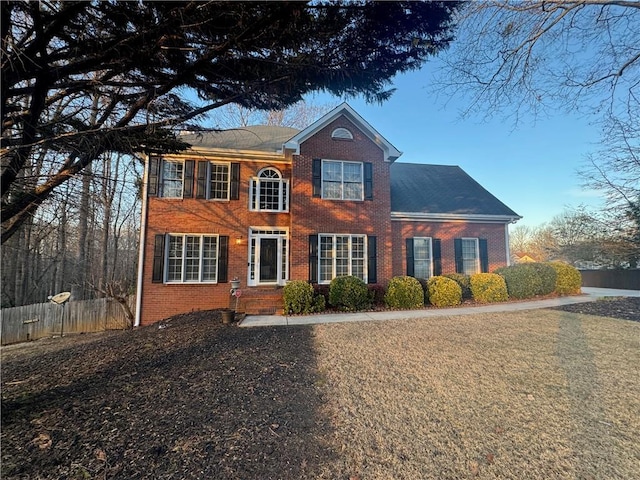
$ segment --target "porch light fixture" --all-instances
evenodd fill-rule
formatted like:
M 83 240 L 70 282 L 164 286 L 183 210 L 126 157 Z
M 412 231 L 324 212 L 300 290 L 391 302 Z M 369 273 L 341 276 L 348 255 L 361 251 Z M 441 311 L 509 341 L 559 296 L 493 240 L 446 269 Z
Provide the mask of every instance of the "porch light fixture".
M 242 239 L 243 239 L 242 235 L 238 235 L 237 237 L 236 235 L 235 241 L 236 245 L 241 245 L 242 243 Z

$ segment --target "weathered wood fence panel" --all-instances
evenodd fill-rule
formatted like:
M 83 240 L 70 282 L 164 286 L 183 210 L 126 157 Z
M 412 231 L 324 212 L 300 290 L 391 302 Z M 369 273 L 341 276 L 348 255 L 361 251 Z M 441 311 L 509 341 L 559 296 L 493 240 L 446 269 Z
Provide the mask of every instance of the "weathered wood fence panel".
M 591 287 L 623 289 L 640 290 L 640 269 L 620 269 L 616 270 L 581 270 L 582 280 L 582 286 Z
M 71 302 L 61 305 L 50 303 L 43 303 L 5 309 L 1 310 L 0 333 L 2 345 L 27 341 L 45 337 L 71 333 L 86 333 L 129 328 L 130 324 L 122 308 L 115 300 L 104 298 L 99 299 Z M 131 310 L 135 312 L 135 297 L 130 297 L 129 304 Z

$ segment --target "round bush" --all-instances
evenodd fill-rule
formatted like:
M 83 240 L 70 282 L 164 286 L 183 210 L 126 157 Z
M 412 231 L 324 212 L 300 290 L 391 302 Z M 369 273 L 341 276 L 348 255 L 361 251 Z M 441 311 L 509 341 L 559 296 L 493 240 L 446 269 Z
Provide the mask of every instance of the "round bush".
M 409 276 L 399 276 L 391 279 L 385 296 L 385 304 L 391 308 L 420 308 L 424 306 L 424 295 L 422 286 L 417 279 Z
M 556 280 L 555 292 L 560 295 L 569 295 L 581 293 L 581 286 L 582 280 L 580 271 L 568 264 L 560 262 L 549 262 L 549 265 L 555 270 L 557 275 Z
M 452 273 L 446 274 L 444 276 L 453 280 L 456 281 L 461 288 L 462 292 L 462 299 L 464 300 L 472 298 L 470 287 L 470 279 L 469 275 L 458 273 Z
M 352 276 L 341 276 L 333 279 L 330 284 L 329 289 L 329 303 L 337 308 L 348 311 L 356 311 L 366 309 L 370 307 L 371 303 L 369 292 L 366 284 L 359 278 Z
M 285 314 L 292 314 L 311 313 L 314 300 L 314 291 L 313 286 L 305 281 L 299 280 L 293 280 L 284 285 L 283 292 L 284 310 Z
M 531 264 L 532 268 L 536 271 L 539 277 L 539 287 L 535 295 L 549 295 L 555 291 L 557 278 L 557 273 L 553 267 L 547 263 L 542 263 L 536 262 Z
M 429 302 L 433 305 L 439 307 L 460 305 L 462 296 L 462 290 L 459 284 L 455 281 L 449 278 L 442 276 L 434 276 L 429 279 L 427 283 Z
M 508 299 L 507 286 L 503 277 L 494 273 L 479 273 L 470 276 L 471 292 L 475 301 L 481 303 L 491 303 L 505 301 Z
M 542 288 L 540 276 L 537 270 L 533 268 L 531 263 L 522 263 L 500 268 L 494 272 L 503 277 L 507 287 L 508 295 L 510 298 L 521 299 L 534 297 Z

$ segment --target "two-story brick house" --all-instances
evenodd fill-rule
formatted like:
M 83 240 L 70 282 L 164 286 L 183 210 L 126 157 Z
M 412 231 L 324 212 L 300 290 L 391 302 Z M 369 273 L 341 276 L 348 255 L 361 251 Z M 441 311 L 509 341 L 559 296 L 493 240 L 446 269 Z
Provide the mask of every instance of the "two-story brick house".
M 395 163 L 401 153 L 348 105 L 342 104 L 302 131 L 289 128 L 262 126 L 182 136 L 193 147 L 179 154 L 150 157 L 146 159 L 139 268 L 137 324 L 148 324 L 178 313 L 235 306 L 230 294 L 230 279 L 239 278 L 242 290 L 239 307 L 249 313 L 268 310 L 281 295 L 281 286 L 293 278 L 327 285 L 337 275 L 356 275 L 368 283 L 386 284 L 392 276 L 406 274 L 424 278 L 442 273 L 490 271 L 508 263 L 508 225 L 521 218 L 457 167 L 451 166 Z

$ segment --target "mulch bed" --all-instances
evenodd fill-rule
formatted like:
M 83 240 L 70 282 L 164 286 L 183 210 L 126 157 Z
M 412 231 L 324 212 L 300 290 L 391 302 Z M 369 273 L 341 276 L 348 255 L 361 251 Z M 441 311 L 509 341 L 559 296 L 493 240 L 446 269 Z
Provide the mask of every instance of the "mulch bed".
M 583 303 L 566 305 L 558 307 L 554 307 L 555 310 L 560 310 L 568 312 L 586 314 L 635 321 L 640 322 L 640 297 L 610 297 L 601 299 L 596 301 Z
M 243 329 L 221 323 L 218 311 L 185 314 L 156 325 L 125 332 L 109 332 L 89 342 L 90 334 L 46 341 L 39 352 L 35 341 L 26 348 L 4 347 L 2 353 L 2 479 L 115 478 L 162 479 L 218 478 L 269 479 L 314 478 L 314 472 L 333 456 L 324 440 L 330 433 L 329 423 L 322 413 L 324 403 L 316 386 L 317 377 L 311 327 Z

